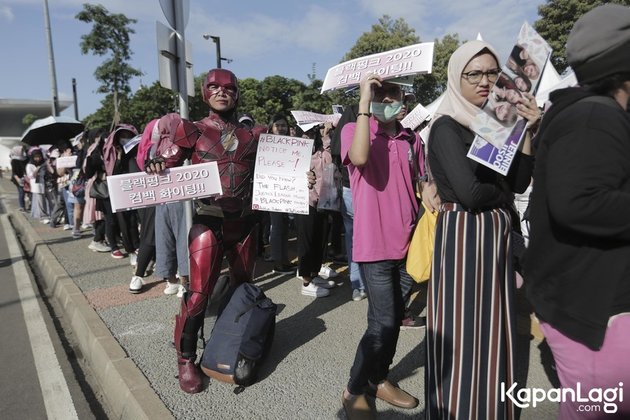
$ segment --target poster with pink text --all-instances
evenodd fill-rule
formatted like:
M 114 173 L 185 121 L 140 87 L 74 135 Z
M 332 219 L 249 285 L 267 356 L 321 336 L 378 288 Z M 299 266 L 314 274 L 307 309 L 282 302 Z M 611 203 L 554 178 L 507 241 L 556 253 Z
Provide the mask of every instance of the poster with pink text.
M 117 175 L 107 177 L 110 200 L 113 212 L 158 205 L 172 202 L 203 198 L 221 195 L 222 191 L 217 162 L 191 165 L 168 169 L 160 174 L 148 174 L 144 172 L 140 172 Z

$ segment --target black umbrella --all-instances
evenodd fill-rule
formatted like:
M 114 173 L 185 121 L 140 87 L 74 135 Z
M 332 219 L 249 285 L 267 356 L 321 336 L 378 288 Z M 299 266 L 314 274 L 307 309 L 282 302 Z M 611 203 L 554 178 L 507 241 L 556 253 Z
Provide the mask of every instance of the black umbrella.
M 50 116 L 45 118 L 36 120 L 25 130 L 21 141 L 30 145 L 51 144 L 55 144 L 60 141 L 69 139 L 74 136 L 83 131 L 84 125 L 80 122 L 70 117 L 60 116 Z

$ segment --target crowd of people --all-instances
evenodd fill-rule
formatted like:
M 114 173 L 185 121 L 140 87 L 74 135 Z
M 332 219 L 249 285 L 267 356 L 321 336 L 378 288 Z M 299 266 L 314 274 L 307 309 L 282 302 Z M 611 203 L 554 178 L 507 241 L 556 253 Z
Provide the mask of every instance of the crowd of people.
M 512 52 L 508 63 L 516 78 L 502 77 L 499 57 L 492 45 L 482 41 L 465 42 L 450 56 L 445 96 L 432 119 L 426 138 L 400 124 L 409 95 L 399 81 L 366 74 L 360 82 L 358 103 L 347 108 L 337 124 L 323 124 L 303 133 L 284 115 L 275 115 L 266 126 L 256 124 L 249 115 L 238 113 L 239 90 L 237 76 L 225 69 L 212 69 L 205 78 L 201 92 L 210 109 L 208 117 L 192 123 L 173 113 L 149 122 L 140 136 L 134 127 L 120 124 L 112 131 L 92 130 L 44 151 L 37 147 L 13 150 L 12 169 L 21 211 L 26 211 L 29 196 L 31 216 L 53 227 L 63 224 L 77 238 L 88 225 L 94 231 L 90 249 L 122 259 L 126 254 L 136 269 L 129 288 L 132 293 L 140 292 L 153 260 L 159 277 L 166 281 L 165 293 L 182 296 L 174 333 L 180 387 L 189 394 L 201 391 L 203 382 L 197 359 L 197 336 L 225 257 L 232 285 L 253 281 L 254 261 L 260 257 L 272 262 L 276 273 L 295 273 L 303 295 L 316 298 L 329 296 L 339 275 L 324 263 L 332 245 L 340 253 L 334 226 L 345 231 L 345 248 L 353 301 L 367 298 L 367 324 L 340 400 L 349 419 L 370 419 L 376 416 L 368 394 L 401 408 L 416 408 L 421 400 L 389 381 L 388 376 L 414 284 L 405 267 L 409 242 L 422 205 L 438 213 L 431 275 L 426 296 L 425 409 L 427 419 L 512 419 L 520 417 L 518 405 L 501 393 L 501 386 L 517 382 L 517 271 L 523 276 L 527 297 L 552 349 L 561 386 L 575 390 L 583 381 L 592 389 L 612 389 L 630 382 L 630 297 L 630 222 L 626 210 L 630 205 L 630 55 L 630 8 L 605 4 L 579 19 L 568 38 L 567 56 L 581 86 L 555 91 L 544 117 L 529 89 L 541 72 L 521 45 Z M 114 213 L 106 196 L 94 197 L 93 186 L 116 174 L 142 171 L 158 174 L 191 158 L 193 163 L 217 162 L 224 195 L 197 201 L 190 231 L 186 231 L 181 203 Z M 309 190 L 309 213 L 302 215 L 253 211 L 251 204 L 257 137 L 264 132 L 313 138 L 311 169 L 302 177 Z M 509 105 L 527 129 L 506 177 L 466 157 L 473 140 L 472 121 L 489 100 Z M 529 248 L 522 260 L 514 258 L 515 237 L 522 231 L 514 196 L 531 190 Z M 599 413 L 578 412 L 578 401 L 561 401 L 561 419 L 596 418 Z M 328 193 L 323 173 L 333 170 L 338 204 L 334 210 L 321 202 Z M 288 259 L 288 234 L 293 228 L 297 236 L 297 264 Z M 615 402 L 619 418 L 630 416 L 630 404 L 622 398 Z M 58 168 L 56 158 L 77 155 L 74 168 Z M 136 138 L 151 147 L 124 147 Z

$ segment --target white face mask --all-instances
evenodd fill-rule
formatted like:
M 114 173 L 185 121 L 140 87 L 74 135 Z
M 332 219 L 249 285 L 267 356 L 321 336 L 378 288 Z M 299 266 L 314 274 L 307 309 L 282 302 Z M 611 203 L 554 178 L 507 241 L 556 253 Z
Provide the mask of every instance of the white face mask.
M 403 106 L 402 102 L 399 101 L 395 101 L 391 103 L 370 102 L 370 111 L 378 121 L 385 123 L 393 121 L 402 110 Z

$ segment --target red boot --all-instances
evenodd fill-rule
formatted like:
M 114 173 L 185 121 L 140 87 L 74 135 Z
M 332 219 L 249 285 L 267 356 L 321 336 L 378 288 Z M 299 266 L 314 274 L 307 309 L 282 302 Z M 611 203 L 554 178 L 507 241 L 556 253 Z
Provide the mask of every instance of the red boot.
M 184 392 L 194 394 L 202 391 L 203 384 L 202 373 L 198 365 L 194 363 L 194 359 L 178 358 L 179 381 L 180 387 Z

